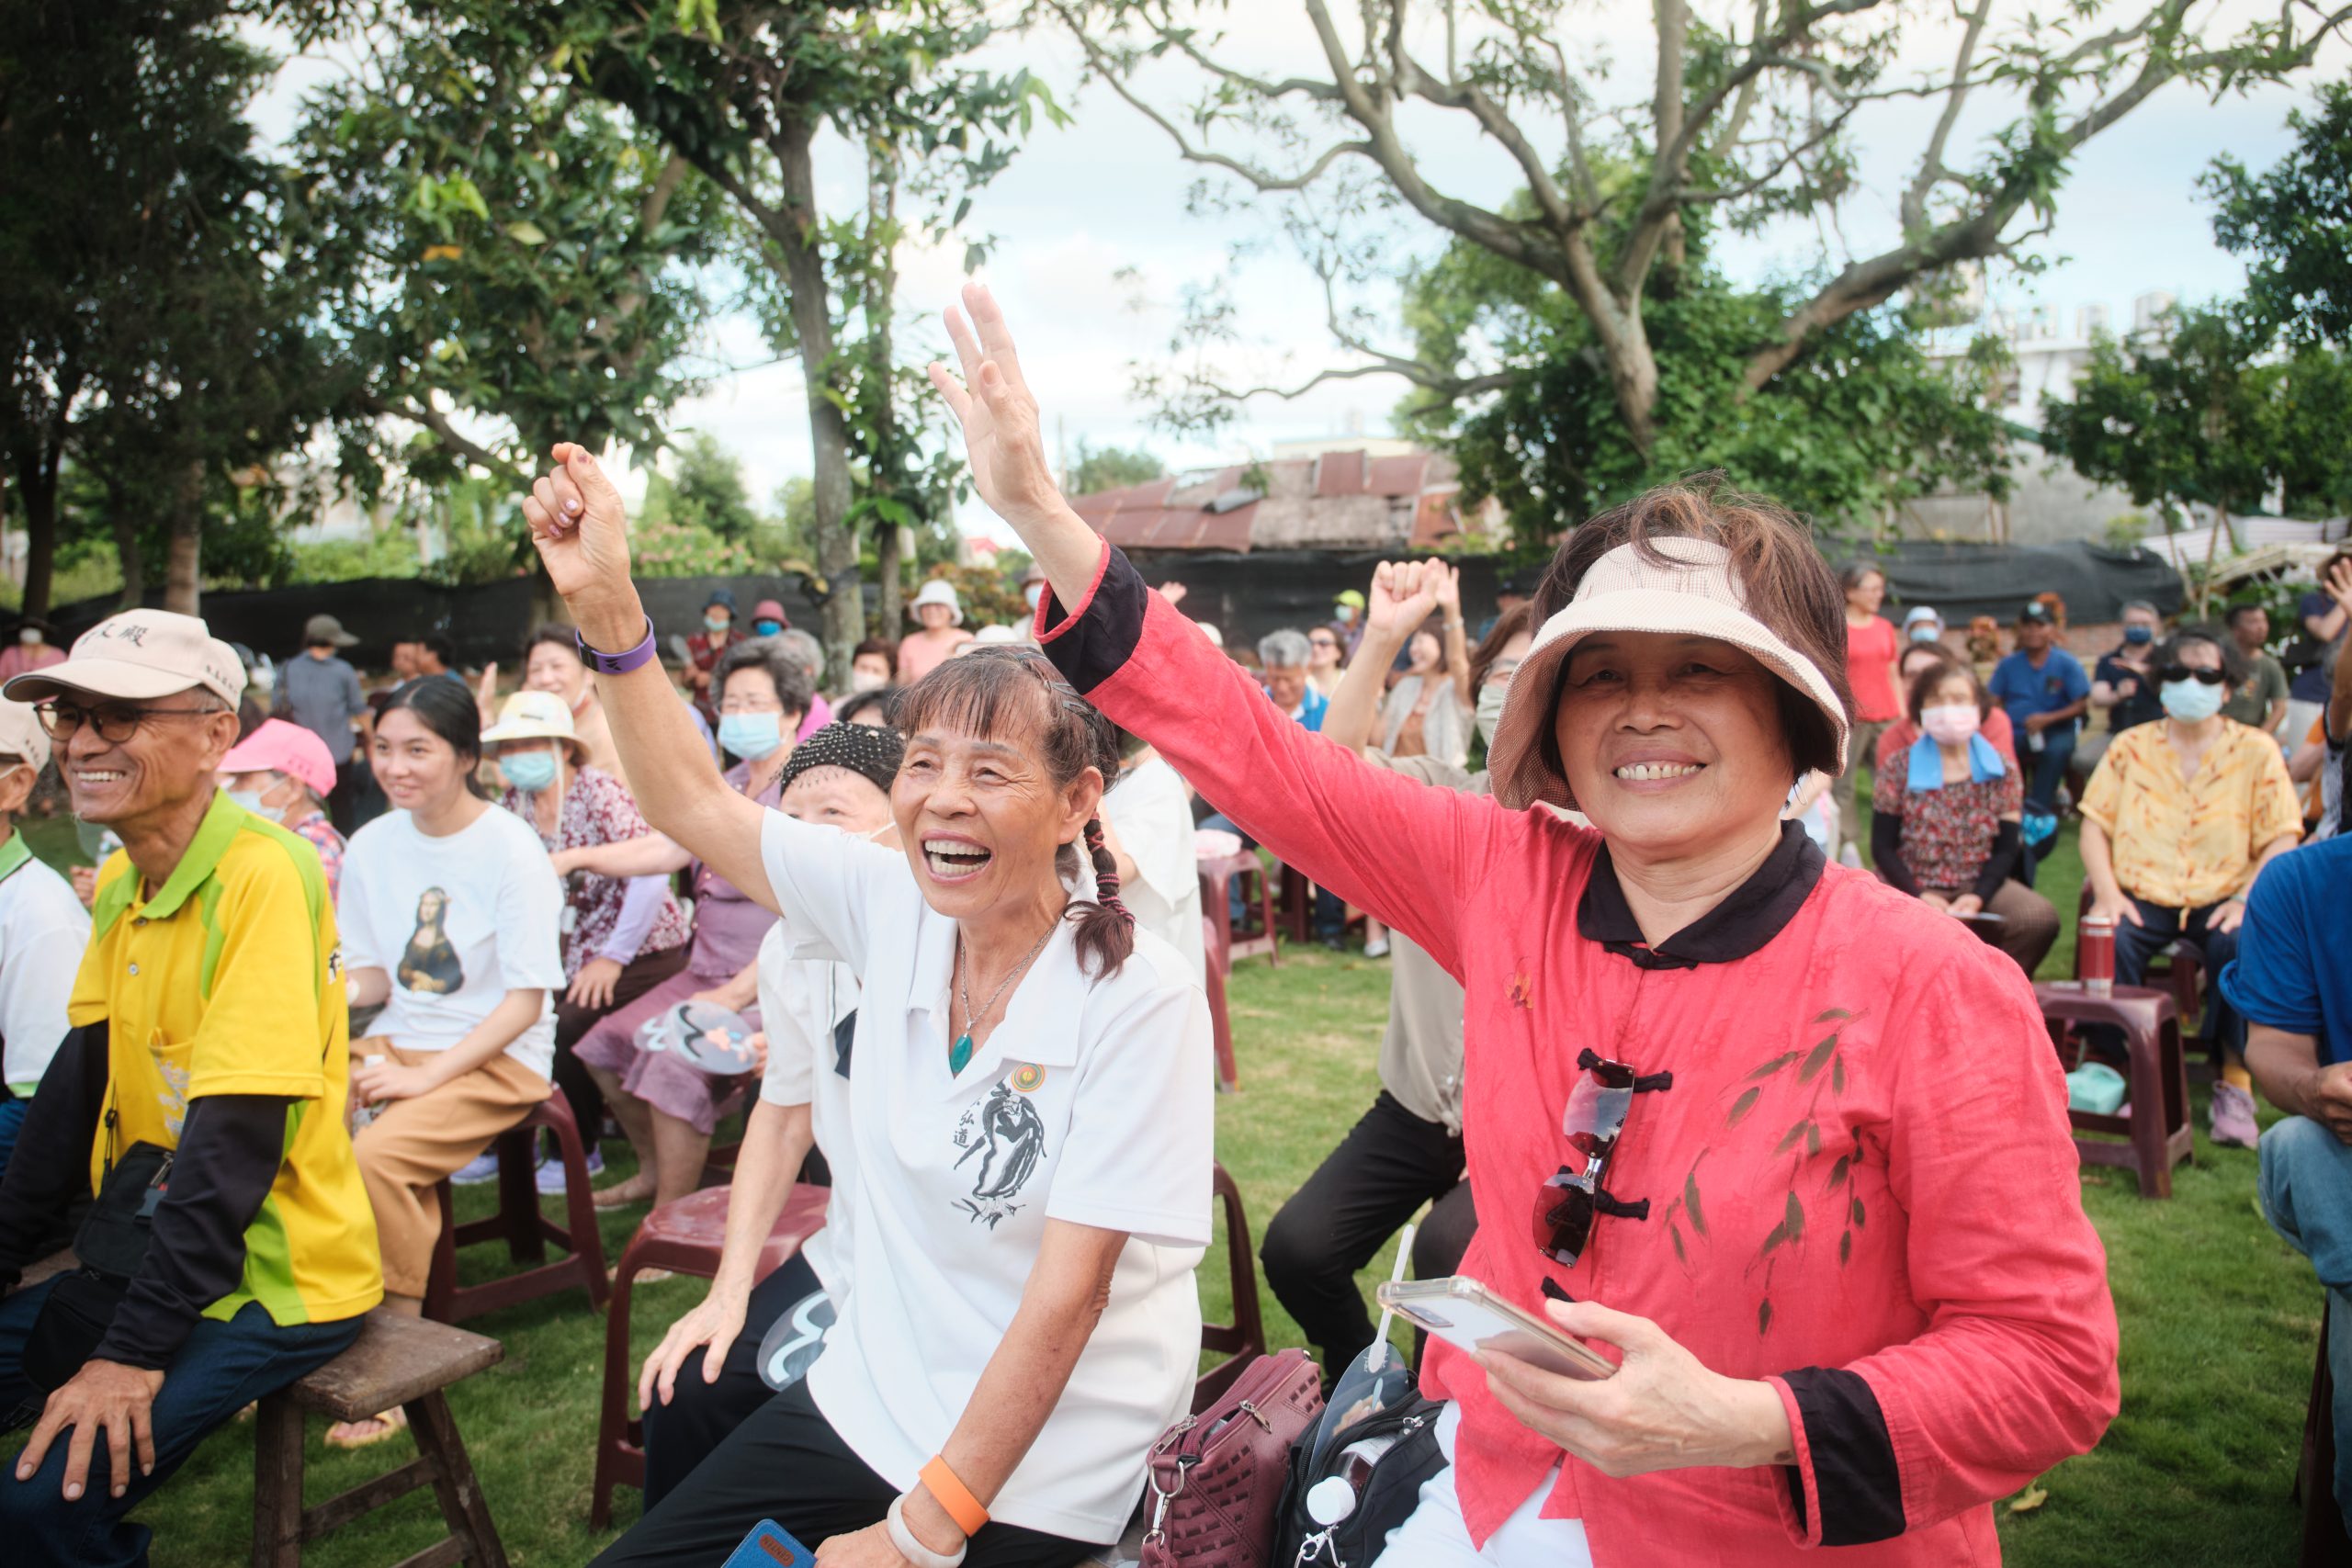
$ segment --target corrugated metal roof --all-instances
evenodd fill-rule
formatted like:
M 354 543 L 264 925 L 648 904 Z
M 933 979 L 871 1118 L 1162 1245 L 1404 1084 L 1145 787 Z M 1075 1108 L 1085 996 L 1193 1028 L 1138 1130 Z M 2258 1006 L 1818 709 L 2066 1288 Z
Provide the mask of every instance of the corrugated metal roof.
M 1458 531 L 1453 464 L 1432 453 L 1373 457 L 1359 448 L 1319 456 L 1202 470 L 1072 499 L 1073 509 L 1109 541 L 1124 548 L 1232 550 L 1311 544 L 1344 547 L 1396 547 L 1430 543 Z M 1220 513 L 1210 509 L 1246 486 L 1261 497 Z

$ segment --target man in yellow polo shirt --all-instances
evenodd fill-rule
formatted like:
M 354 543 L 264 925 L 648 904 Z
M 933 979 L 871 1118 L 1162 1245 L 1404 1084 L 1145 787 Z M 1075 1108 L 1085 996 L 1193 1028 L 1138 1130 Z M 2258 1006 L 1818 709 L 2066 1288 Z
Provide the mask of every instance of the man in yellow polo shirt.
M 0 1197 L 0 1420 L 38 1423 L 0 1488 L 0 1535 L 12 1565 L 143 1562 L 149 1530 L 126 1517 L 220 1424 L 247 1404 L 317 1368 L 350 1344 L 382 1291 L 372 1215 L 345 1127 L 347 1024 L 334 915 L 315 852 L 300 838 L 237 807 L 215 788 L 215 772 L 236 738 L 243 672 L 234 652 L 192 616 L 140 609 L 106 620 L 76 641 L 69 660 L 10 681 L 6 694 L 36 705 L 79 818 L 110 826 L 125 845 L 100 871 L 90 941 L 68 1007 L 73 1030 L 42 1078 Z M 73 1199 L 97 1193 L 102 1212 L 127 1189 L 126 1213 L 147 1216 L 142 1253 L 116 1276 L 80 1274 L 12 1289 Z M 137 1185 L 109 1177 L 162 1168 Z

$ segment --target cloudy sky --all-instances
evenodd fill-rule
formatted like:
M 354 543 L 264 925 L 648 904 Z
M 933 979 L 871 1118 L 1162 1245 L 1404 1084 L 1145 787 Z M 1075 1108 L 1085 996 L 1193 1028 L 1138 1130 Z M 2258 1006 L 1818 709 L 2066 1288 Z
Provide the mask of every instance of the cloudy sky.
M 1385 425 L 1403 386 L 1385 378 L 1330 384 L 1292 402 L 1256 399 L 1225 437 L 1205 446 L 1157 432 L 1131 387 L 1134 365 L 1163 356 L 1183 286 L 1227 275 L 1245 344 L 1234 358 L 1266 379 L 1295 381 L 1339 359 L 1325 335 L 1317 283 L 1276 238 L 1273 197 L 1212 217 L 1188 211 L 1187 193 L 1204 171 L 1180 161 L 1168 137 L 1098 83 L 1081 87 L 1079 49 L 1067 36 L 1039 32 L 1004 38 L 989 48 L 991 62 L 1026 66 L 1049 83 L 1076 122 L 1065 130 L 1044 125 L 977 203 L 967 228 L 997 237 L 986 276 L 1009 313 L 1050 425 L 1076 443 L 1148 444 L 1178 465 L 1216 460 L 1278 441 Z M 1989 281 L 1993 300 L 2021 311 L 2045 306 L 2066 326 L 2081 305 L 2103 304 L 2126 321 L 2135 297 L 2157 289 L 2194 301 L 2236 288 L 2243 268 L 2215 246 L 2194 177 L 2223 152 L 2260 169 L 2287 148 L 2286 111 L 2308 93 L 2308 84 L 2211 100 L 2177 85 L 2165 89 L 2090 145 L 2068 171 L 2053 231 L 2035 247 L 2051 264 L 2037 276 L 2000 267 Z M 677 412 L 678 427 L 707 431 L 741 455 L 758 495 L 808 468 L 808 440 L 797 369 L 775 364 L 749 321 L 725 322 L 711 348 L 718 363 L 761 367 L 727 376 Z M 1824 243 L 1868 254 L 1892 239 L 1894 206 L 1937 112 L 1934 103 L 1895 103 L 1869 109 L 1859 141 L 1863 193 L 1847 206 L 1837 234 L 1793 223 L 1725 247 L 1724 263 L 1744 277 L 1804 272 L 1819 265 Z M 1606 102 L 1645 97 L 1649 5 L 1589 0 L 1568 10 Z M 1434 111 L 1406 123 L 1432 182 L 1472 201 L 1498 202 L 1518 183 L 1501 152 Z M 1258 0 L 1225 10 L 1226 58 L 1275 74 L 1317 71 L 1321 59 L 1292 0 Z M 901 301 L 932 321 L 961 283 L 961 243 L 905 256 Z M 258 115 L 266 132 L 288 124 L 300 96 L 334 78 L 332 62 L 293 62 Z M 846 211 L 862 197 L 862 174 L 845 150 L 830 148 L 821 171 L 826 204 Z M 1902 67 L 1928 69 L 1948 57 L 1954 32 L 1931 19 L 1906 39 Z M 1956 164 L 2007 116 L 1998 101 L 1981 101 L 1963 119 L 1947 161 Z M 1175 67 L 1160 67 L 1144 85 L 1158 103 L 1180 107 L 1197 84 Z M 1404 230 L 1395 246 L 1400 257 L 1435 249 L 1429 230 Z M 2256 8 L 2233 3 L 2201 8 L 2227 29 Z M 2340 43 L 2322 57 L 2322 74 L 2342 74 L 2352 56 Z M 1237 265 L 1231 248 L 1254 241 L 1262 248 Z M 1434 36 L 1418 45 L 1423 60 L 1442 57 Z M 1385 311 L 1394 294 L 1363 301 Z

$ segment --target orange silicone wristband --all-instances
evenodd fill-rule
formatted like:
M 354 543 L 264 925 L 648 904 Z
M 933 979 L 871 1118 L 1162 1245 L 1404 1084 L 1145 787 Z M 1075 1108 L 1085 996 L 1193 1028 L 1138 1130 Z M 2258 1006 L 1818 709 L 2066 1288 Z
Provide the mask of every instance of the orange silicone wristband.
M 919 1472 L 919 1478 L 967 1539 L 974 1536 L 989 1522 L 989 1517 L 986 1509 L 949 1467 L 943 1457 L 934 1456 Z

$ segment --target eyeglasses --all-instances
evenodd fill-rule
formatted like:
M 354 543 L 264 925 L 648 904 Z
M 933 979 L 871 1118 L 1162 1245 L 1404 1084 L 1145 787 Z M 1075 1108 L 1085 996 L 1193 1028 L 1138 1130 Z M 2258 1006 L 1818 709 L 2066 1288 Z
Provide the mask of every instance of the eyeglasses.
M 2207 685 L 2219 685 L 2224 683 L 2227 678 L 2223 670 L 2209 668 L 2193 668 L 2175 662 L 2160 668 L 2156 672 L 2159 683 L 2173 683 L 2193 680 Z
M 1563 1134 L 1571 1149 L 1582 1158 L 1581 1169 L 1565 1164 L 1537 1190 L 1532 1235 L 1538 1251 L 1563 1266 L 1574 1266 L 1589 1244 L 1595 1221 L 1601 1209 L 1600 1180 L 1626 1122 L 1636 1086 L 1636 1073 L 1627 1064 L 1593 1056 L 1571 1091 L 1563 1116 Z
M 52 699 L 33 705 L 39 723 L 52 740 L 66 741 L 75 735 L 86 721 L 94 726 L 101 739 L 113 745 L 129 741 L 142 723 L 153 718 L 209 716 L 223 710 L 217 708 L 167 708 L 149 707 L 125 703 L 107 703 L 88 707 Z
M 1338 647 L 1336 639 L 1327 637 L 1310 637 L 1310 641 L 1313 647 L 1329 649 Z

